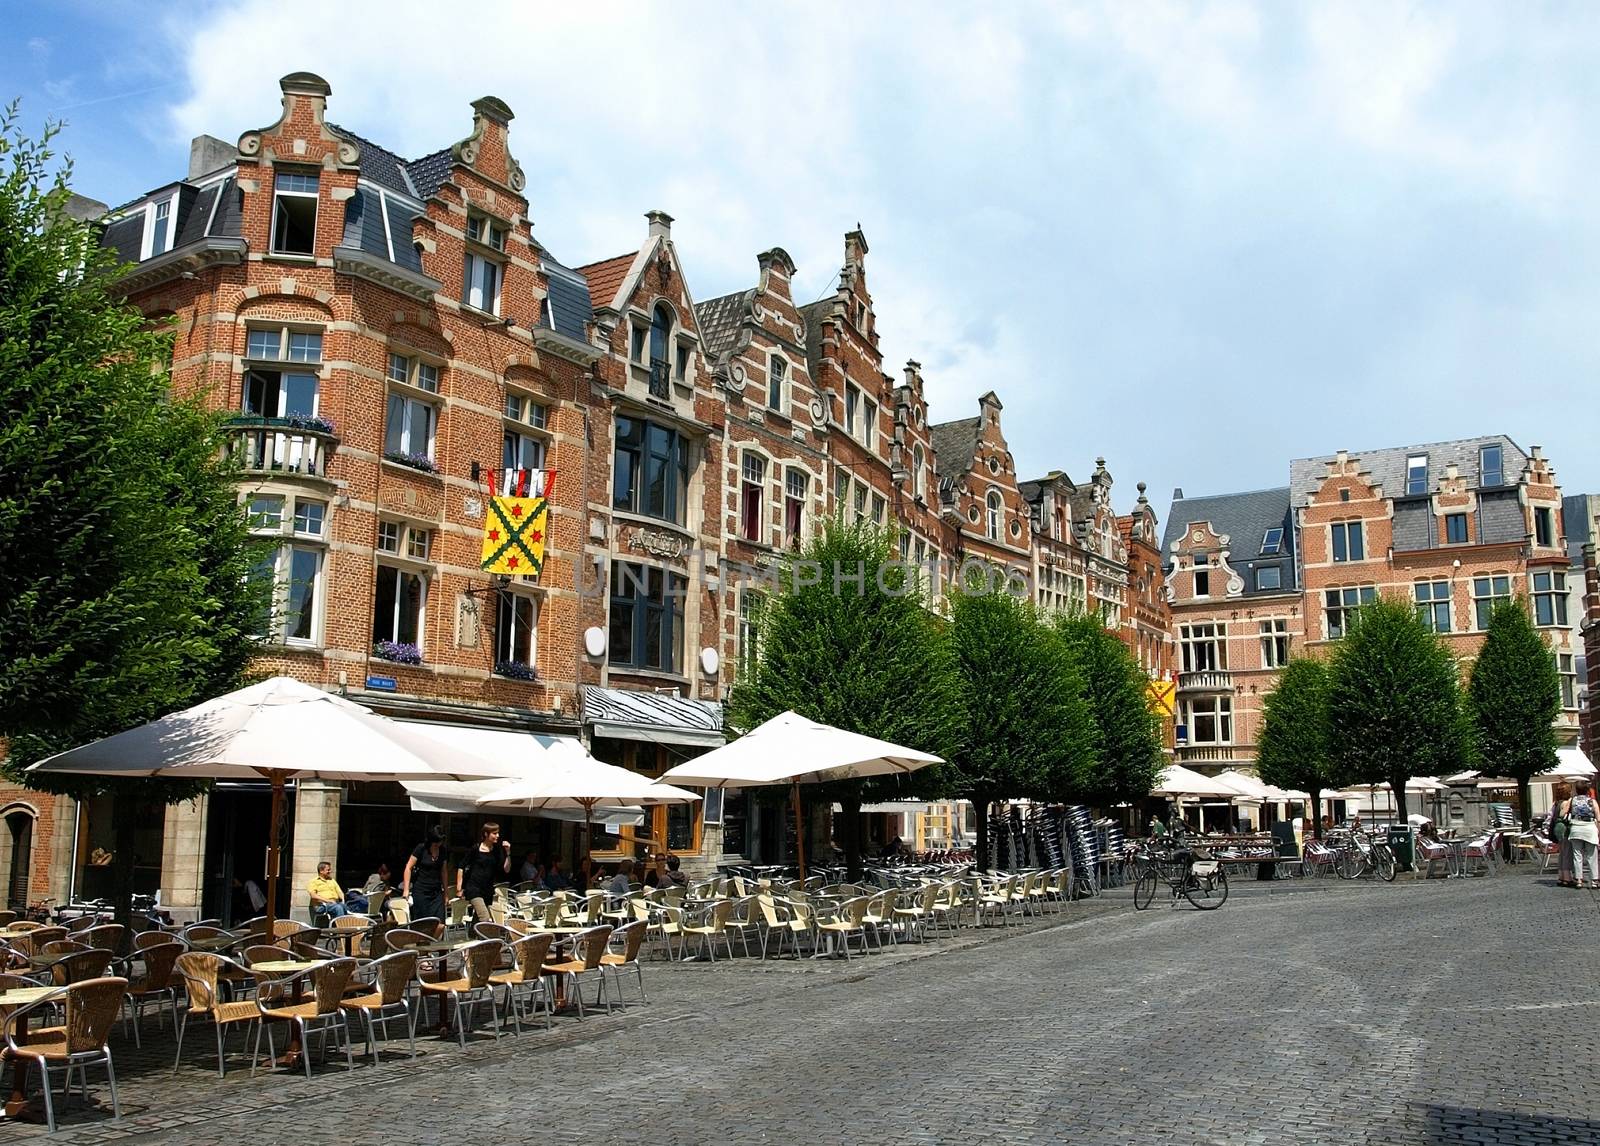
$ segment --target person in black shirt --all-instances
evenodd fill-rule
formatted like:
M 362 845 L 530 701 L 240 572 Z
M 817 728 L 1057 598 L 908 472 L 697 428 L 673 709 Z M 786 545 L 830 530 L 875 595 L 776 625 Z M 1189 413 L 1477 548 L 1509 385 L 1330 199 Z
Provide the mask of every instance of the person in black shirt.
M 445 834 L 441 827 L 435 826 L 430 830 L 426 839 L 413 850 L 403 871 L 402 894 L 411 900 L 411 919 L 434 918 L 443 921 L 445 914 L 443 879 Z
M 494 885 L 505 880 L 511 871 L 510 842 L 500 840 L 499 825 L 493 821 L 482 824 L 479 844 L 468 853 L 457 872 L 457 896 L 468 899 L 475 922 L 491 922 L 492 918 L 487 905 L 493 896 Z

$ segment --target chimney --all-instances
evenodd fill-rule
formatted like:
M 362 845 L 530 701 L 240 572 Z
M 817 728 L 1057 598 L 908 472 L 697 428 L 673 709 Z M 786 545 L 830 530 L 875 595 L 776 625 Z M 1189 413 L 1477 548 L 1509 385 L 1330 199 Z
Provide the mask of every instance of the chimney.
M 187 180 L 193 182 L 206 175 L 233 165 L 238 155 L 236 146 L 213 136 L 203 134 L 193 138 L 191 144 Z
M 109 206 L 105 203 L 74 193 L 70 193 L 62 210 L 67 217 L 78 222 L 96 222 L 104 218 L 109 211 Z
M 915 360 L 908 359 L 904 368 L 905 384 L 909 387 L 915 387 L 920 384 L 920 363 Z
M 674 218 L 660 210 L 653 210 L 645 214 L 649 223 L 648 238 L 653 239 L 659 237 L 665 240 L 670 240 L 670 229 Z
M 1538 445 L 1534 445 L 1530 447 L 1530 455 L 1532 459 L 1539 460 L 1543 458 L 1542 446 Z
M 1184 492 L 1182 487 L 1174 487 L 1171 500 L 1176 501 L 1180 501 L 1184 499 Z

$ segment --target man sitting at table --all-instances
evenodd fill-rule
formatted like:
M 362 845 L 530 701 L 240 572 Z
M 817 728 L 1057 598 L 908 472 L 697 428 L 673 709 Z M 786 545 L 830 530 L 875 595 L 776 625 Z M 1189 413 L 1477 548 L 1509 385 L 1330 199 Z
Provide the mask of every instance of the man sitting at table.
M 325 860 L 318 863 L 317 876 L 308 883 L 312 921 L 316 926 L 326 926 L 331 919 L 345 915 L 347 911 L 344 902 L 344 894 L 338 883 L 332 878 L 332 863 Z
M 616 895 L 626 895 L 631 889 L 631 877 L 634 866 L 633 859 L 625 858 L 618 863 L 612 878 L 607 884 L 605 890 L 609 893 Z
M 568 890 L 572 886 L 570 881 L 562 870 L 559 858 L 552 857 L 547 867 L 543 882 L 546 889 L 551 891 Z

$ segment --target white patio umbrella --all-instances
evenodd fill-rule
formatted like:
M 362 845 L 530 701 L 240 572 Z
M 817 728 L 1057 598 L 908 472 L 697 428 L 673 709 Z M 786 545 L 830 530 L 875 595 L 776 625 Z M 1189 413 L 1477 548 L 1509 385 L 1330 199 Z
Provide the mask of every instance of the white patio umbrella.
M 410 725 L 385 718 L 360 705 L 289 677 L 275 677 L 111 736 L 46 758 L 29 770 L 136 778 L 255 780 L 265 778 L 271 783 L 271 823 L 267 862 L 267 918 L 275 921 L 284 791 L 287 780 L 402 780 L 421 777 L 443 780 L 502 776 L 512 769 L 431 740 Z
M 803 879 L 805 872 L 804 847 L 799 785 L 907 773 L 944 761 L 938 756 L 814 721 L 788 710 L 772 718 L 732 742 L 666 771 L 660 780 L 709 787 L 741 787 L 791 784 L 797 833 L 798 865 Z
M 1174 764 L 1164 768 L 1150 794 L 1155 796 L 1178 797 L 1192 796 L 1199 797 L 1232 797 L 1239 794 L 1235 789 L 1213 777 L 1209 777 L 1180 765 Z

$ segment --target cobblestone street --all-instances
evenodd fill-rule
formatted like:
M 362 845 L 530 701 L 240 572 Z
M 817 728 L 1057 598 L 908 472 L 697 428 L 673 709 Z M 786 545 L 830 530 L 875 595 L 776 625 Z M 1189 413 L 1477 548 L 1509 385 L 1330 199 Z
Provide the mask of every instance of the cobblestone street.
M 309 1085 L 300 1075 L 251 1078 L 239 1068 L 221 1083 L 205 1067 L 205 1038 L 175 1078 L 169 1060 L 119 1051 L 126 1119 L 119 1125 L 74 1104 L 60 1139 L 85 1142 L 126 1136 L 201 1144 L 277 1140 L 394 1146 L 456 1138 L 519 1142 L 548 1137 L 666 1142 L 745 1141 L 1313 1143 L 1592 1143 L 1600 1140 L 1600 1106 L 1587 1071 L 1600 975 L 1592 942 L 1600 915 L 1589 895 L 1555 889 L 1547 878 L 1520 874 L 1424 884 L 1240 883 L 1224 910 L 1203 914 L 1184 907 L 1134 912 L 1125 889 L 1022 928 L 843 962 L 745 962 L 647 967 L 652 1005 L 497 1042 L 482 1038 L 465 1053 L 430 1038 L 416 1063 L 394 1055 L 378 1068 L 323 1067 Z M 152 1028 L 146 1043 L 171 1048 Z M 13 1125 L 12 1137 L 43 1132 Z

